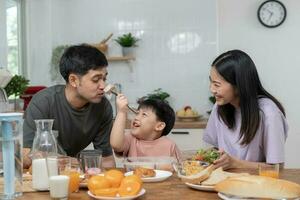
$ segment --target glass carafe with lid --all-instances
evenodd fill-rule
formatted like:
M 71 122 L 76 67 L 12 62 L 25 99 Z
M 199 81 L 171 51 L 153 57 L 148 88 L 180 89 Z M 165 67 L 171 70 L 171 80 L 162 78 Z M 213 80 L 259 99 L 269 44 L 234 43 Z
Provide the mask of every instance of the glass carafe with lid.
M 53 156 L 57 155 L 57 142 L 55 137 L 52 131 L 53 121 L 55 120 L 51 119 L 38 119 L 40 120 L 35 120 L 36 128 L 36 134 L 34 138 L 32 147 L 31 151 L 32 161 L 32 185 L 33 189 L 38 190 L 48 190 L 49 185 L 48 182 L 48 177 L 46 161 L 46 157 L 49 156 Z

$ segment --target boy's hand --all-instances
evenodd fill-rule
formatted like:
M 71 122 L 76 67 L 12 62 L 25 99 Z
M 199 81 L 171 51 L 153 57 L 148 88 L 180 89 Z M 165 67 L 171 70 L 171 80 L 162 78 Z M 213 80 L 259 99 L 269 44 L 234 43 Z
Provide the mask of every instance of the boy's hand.
M 128 99 L 122 94 L 118 94 L 117 98 L 116 96 L 116 101 L 118 112 L 122 112 L 127 113 L 128 109 Z

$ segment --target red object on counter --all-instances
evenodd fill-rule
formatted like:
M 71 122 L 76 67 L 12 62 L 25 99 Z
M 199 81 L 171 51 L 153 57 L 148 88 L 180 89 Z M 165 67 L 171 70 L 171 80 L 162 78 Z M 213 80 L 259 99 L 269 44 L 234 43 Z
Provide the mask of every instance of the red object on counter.
M 20 98 L 24 100 L 24 105 L 23 110 L 25 111 L 28 105 L 34 94 L 35 94 L 41 90 L 46 88 L 46 86 L 29 86 L 21 96 L 20 94 Z

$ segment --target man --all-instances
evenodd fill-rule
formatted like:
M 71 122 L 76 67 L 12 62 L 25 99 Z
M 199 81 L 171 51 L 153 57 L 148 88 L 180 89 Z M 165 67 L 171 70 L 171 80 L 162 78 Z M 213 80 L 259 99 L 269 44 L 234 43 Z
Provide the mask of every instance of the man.
M 115 165 L 109 140 L 111 131 L 113 114 L 111 105 L 104 95 L 104 90 L 107 74 L 107 61 L 105 57 L 100 51 L 93 47 L 86 45 L 70 46 L 64 53 L 60 61 L 60 72 L 62 76 L 66 81 L 66 85 L 56 85 L 45 89 L 34 95 L 25 113 L 23 129 L 23 136 L 24 148 L 31 148 L 36 128 L 34 119 L 54 119 L 53 130 L 58 130 L 58 142 L 69 156 L 75 156 L 93 141 L 94 149 L 101 149 L 103 153 L 103 167 L 114 167 Z M 28 156 L 24 156 L 24 168 L 28 163 Z M 24 149 L 26 153 L 30 150 Z

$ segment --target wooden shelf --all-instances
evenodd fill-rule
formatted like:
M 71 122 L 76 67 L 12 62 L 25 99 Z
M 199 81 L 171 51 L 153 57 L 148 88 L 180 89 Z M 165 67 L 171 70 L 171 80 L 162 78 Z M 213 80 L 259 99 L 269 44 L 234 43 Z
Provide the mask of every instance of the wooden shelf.
M 107 57 L 107 60 L 110 61 L 126 61 L 135 60 L 135 57 L 131 56 L 115 56 L 111 57 Z

